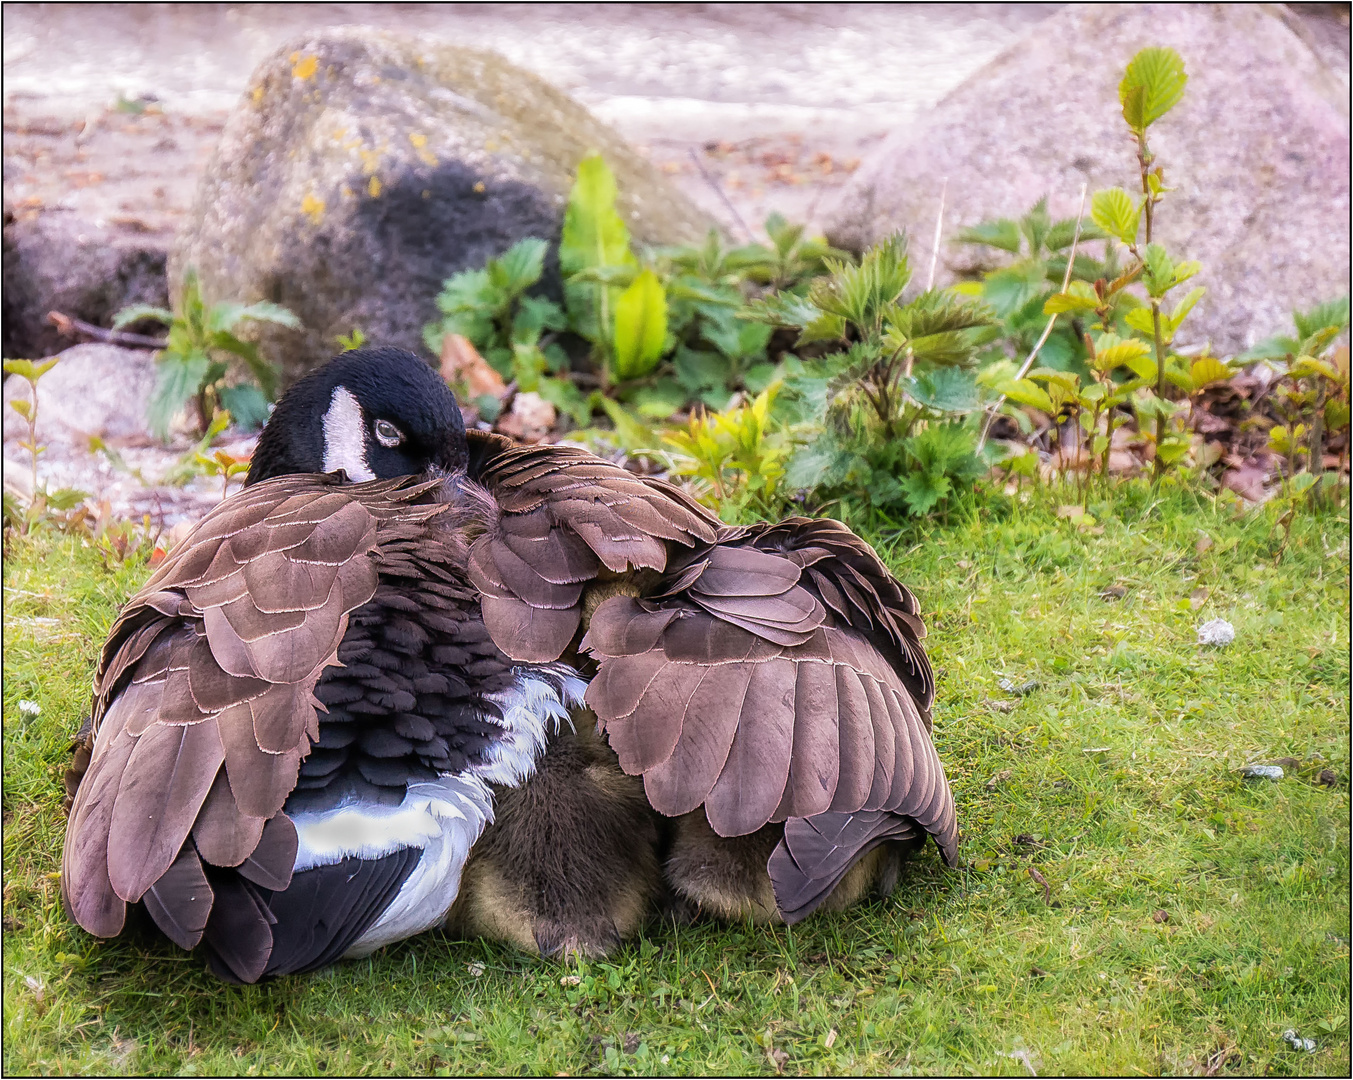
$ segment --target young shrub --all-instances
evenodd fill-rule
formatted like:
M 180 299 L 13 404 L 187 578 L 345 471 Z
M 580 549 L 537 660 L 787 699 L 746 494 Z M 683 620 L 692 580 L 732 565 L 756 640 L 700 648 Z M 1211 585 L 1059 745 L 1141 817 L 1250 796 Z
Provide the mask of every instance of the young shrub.
M 790 486 L 810 489 L 815 502 L 838 500 L 861 513 L 888 521 L 928 513 L 968 487 L 986 470 L 978 456 L 976 427 L 963 419 L 979 411 L 984 400 L 974 372 L 983 332 L 996 321 L 993 311 L 978 299 L 953 290 L 926 290 L 905 303 L 901 296 L 912 278 L 904 235 L 887 237 L 864 255 L 857 266 L 829 258 L 829 276 L 813 280 L 806 297 L 782 292 L 749 307 L 748 316 L 800 330 L 799 345 L 829 340 L 839 347 L 819 359 L 806 361 L 786 382 L 796 395 L 799 417 L 819 434 L 793 456 L 785 479 Z
M 169 326 L 167 346 L 156 354 L 158 381 L 147 410 L 150 427 L 159 438 L 167 439 L 171 418 L 187 400 L 195 402 L 198 431 L 206 431 L 220 411 L 227 411 L 237 425 L 245 430 L 263 425 L 267 418 L 269 402 L 276 396 L 278 379 L 275 367 L 259 354 L 256 344 L 239 339 L 235 329 L 245 322 L 268 322 L 299 330 L 300 322 L 288 309 L 267 301 L 246 305 L 225 301 L 207 307 L 203 302 L 196 272 L 190 268 L 186 273 L 178 312 L 147 305 L 132 305 L 119 312 L 113 321 L 116 329 L 148 318 Z M 230 356 L 242 360 L 253 382 L 243 381 L 227 385 Z

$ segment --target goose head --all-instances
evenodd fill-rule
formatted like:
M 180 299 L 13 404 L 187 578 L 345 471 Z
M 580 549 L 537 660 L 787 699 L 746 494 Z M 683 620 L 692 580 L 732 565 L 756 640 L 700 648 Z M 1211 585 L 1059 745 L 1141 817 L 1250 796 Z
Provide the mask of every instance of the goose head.
M 257 443 L 246 485 L 286 474 L 343 471 L 351 483 L 413 475 L 443 475 L 463 471 L 469 459 L 464 424 L 456 398 L 439 374 L 416 355 L 396 348 L 367 348 L 344 352 L 293 384 L 278 402 Z

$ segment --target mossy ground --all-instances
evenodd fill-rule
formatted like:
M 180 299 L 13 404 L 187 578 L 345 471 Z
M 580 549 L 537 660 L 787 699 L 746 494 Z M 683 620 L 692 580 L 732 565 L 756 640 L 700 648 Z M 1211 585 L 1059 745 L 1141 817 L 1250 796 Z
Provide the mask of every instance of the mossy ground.
M 653 928 L 610 961 L 566 970 L 502 947 L 429 935 L 320 973 L 242 989 L 217 983 L 199 960 L 149 936 L 99 943 L 69 924 L 60 907 L 57 875 L 64 824 L 60 782 L 70 736 L 83 718 L 95 656 L 119 602 L 148 573 L 143 566 L 108 569 L 74 537 L 12 538 L 4 563 L 4 1070 L 8 1073 L 580 1073 L 1065 1073 L 1349 1074 L 1349 530 L 1344 512 L 1298 516 L 1284 550 L 1263 511 L 1241 515 L 1185 494 L 1154 495 L 1144 486 L 1121 489 L 1112 505 L 1091 507 L 1103 534 L 1056 517 L 1051 505 L 987 505 L 895 540 L 871 538 L 923 601 L 939 683 L 936 738 L 957 796 L 968 871 L 944 872 L 933 849 L 915 861 L 892 899 L 786 929 L 710 925 Z M 1291 774 L 1278 783 L 1241 780 L 1241 764 L 1319 754 L 1338 779 L 1331 788 Z M 1211 616 L 1231 620 L 1238 637 L 1226 650 L 1197 647 L 1194 628 Z M 1291 1050 L 1281 1036 L 1290 1027 L 1317 1042 L 1314 1054 Z M 1020 698 L 998 687 L 1000 679 L 1039 684 Z M 24 716 L 19 700 L 36 701 L 41 715 Z

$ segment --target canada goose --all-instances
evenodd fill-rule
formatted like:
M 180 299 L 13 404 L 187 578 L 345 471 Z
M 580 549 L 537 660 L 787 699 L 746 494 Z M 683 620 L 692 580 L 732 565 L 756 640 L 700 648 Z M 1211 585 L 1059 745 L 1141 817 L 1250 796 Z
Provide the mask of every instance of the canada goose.
M 718 913 L 718 897 L 764 892 L 767 874 L 777 917 L 797 921 L 881 863 L 873 849 L 935 837 L 948 862 L 957 858 L 953 802 L 929 737 L 931 679 L 914 602 L 861 540 L 836 522 L 793 519 L 778 525 L 730 529 L 679 490 L 568 447 L 516 447 L 505 437 L 465 432 L 451 391 L 418 357 L 392 349 L 347 352 L 296 384 L 278 405 L 259 442 L 245 489 L 210 512 L 126 606 L 113 626 L 96 675 L 92 721 L 67 778 L 74 797 L 64 850 L 63 899 L 75 920 L 99 937 L 121 932 L 128 903 L 141 903 L 162 932 L 186 949 L 202 943 L 214 971 L 238 982 L 309 969 L 410 936 L 445 920 L 555 954 L 599 954 L 635 928 L 655 885 L 652 820 L 621 773 L 641 777 L 647 803 L 678 822 L 667 874 L 679 894 Z M 771 835 L 770 855 L 724 861 L 748 869 L 741 888 L 691 872 L 691 852 L 763 851 Z M 714 843 L 683 816 L 702 809 L 714 835 L 749 840 Z M 495 796 L 502 816 L 476 858 L 466 861 L 494 813 Z M 591 706 L 611 749 L 585 736 Z M 589 806 L 598 813 L 588 830 L 576 828 Z M 577 888 L 606 876 L 612 889 Z M 572 715 L 585 732 L 560 733 Z
M 580 702 L 586 683 L 567 662 L 514 662 L 495 646 L 482 615 L 469 564 L 491 547 L 498 562 L 512 557 L 499 522 L 507 508 L 465 474 L 471 457 L 458 407 L 447 385 L 419 358 L 395 349 L 347 352 L 296 384 L 277 406 L 256 449 L 245 489 L 211 511 L 123 609 L 110 632 L 95 679 L 92 721 L 68 776 L 73 798 L 63 857 L 62 896 L 73 919 L 101 938 L 121 932 L 129 903 L 141 903 L 160 930 L 185 949 L 203 944 L 213 971 L 238 982 L 305 970 L 372 950 L 439 924 L 456 896 L 466 856 L 492 815 L 493 785 L 517 786 L 530 776 L 547 736 Z M 585 550 L 623 570 L 637 529 L 688 544 L 713 538 L 708 516 L 616 469 L 622 484 L 579 492 L 579 506 L 596 505 Z M 544 572 L 580 581 L 577 559 Z

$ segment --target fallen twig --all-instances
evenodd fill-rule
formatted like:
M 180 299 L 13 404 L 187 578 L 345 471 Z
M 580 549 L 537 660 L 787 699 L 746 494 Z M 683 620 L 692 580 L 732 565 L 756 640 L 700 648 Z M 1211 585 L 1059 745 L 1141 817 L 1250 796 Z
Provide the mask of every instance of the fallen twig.
M 745 239 L 749 242 L 754 241 L 754 235 L 730 200 L 717 180 L 707 171 L 696 152 L 692 149 L 687 152 L 702 177 L 718 196 L 732 216 L 744 234 Z
M 932 289 L 934 281 L 940 244 L 943 218 L 947 193 L 947 177 L 943 182 L 933 241 L 926 288 L 927 293 Z
M 1066 292 L 1071 278 L 1076 250 L 1080 235 L 1088 185 L 1083 183 L 1080 198 L 1080 206 L 1061 291 Z M 1057 317 L 1055 312 L 1049 319 L 1041 335 L 1016 375 L 1015 380 L 1021 379 L 1026 375 L 1054 327 Z M 977 448 L 979 453 L 983 448 L 995 419 L 1006 400 L 1006 396 L 1002 394 L 995 405 L 989 409 Z
M 49 311 L 47 319 L 64 336 L 84 337 L 96 341 L 123 346 L 140 348 L 163 349 L 168 345 L 166 340 L 119 330 L 106 329 L 66 315 L 57 311 Z

